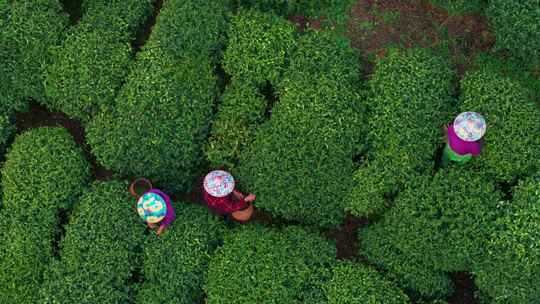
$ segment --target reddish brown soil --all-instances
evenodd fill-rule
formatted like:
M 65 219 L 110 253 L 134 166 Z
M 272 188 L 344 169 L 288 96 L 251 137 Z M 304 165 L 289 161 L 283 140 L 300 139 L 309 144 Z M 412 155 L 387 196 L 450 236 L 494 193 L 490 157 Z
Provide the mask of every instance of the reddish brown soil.
M 85 132 L 82 124 L 78 121 L 68 118 L 65 114 L 58 112 L 50 112 L 44 107 L 35 102 L 31 102 L 29 112 L 19 113 L 16 116 L 16 134 L 20 134 L 25 131 L 34 128 L 50 126 L 56 126 L 63 127 L 68 130 L 73 137 L 75 141 L 82 149 L 86 158 L 91 164 L 92 173 L 95 180 L 109 180 L 112 176 L 112 172 L 101 166 L 90 152 L 90 148 L 85 141 Z
M 132 48 L 135 53 L 139 52 L 146 42 L 150 36 L 153 28 L 157 20 L 157 16 L 158 16 L 163 4 L 164 0 L 157 0 L 153 2 L 153 6 L 154 6 L 152 15 L 148 18 L 144 24 L 140 29 L 135 39 L 132 43 Z
M 306 28 L 320 29 L 322 27 L 322 23 L 324 20 L 324 18 L 320 18 L 316 20 L 311 20 L 308 18 L 302 15 L 291 15 L 293 16 L 288 16 L 287 19 L 296 25 L 298 30 L 302 32 L 306 30 Z
M 416 46 L 427 47 L 436 47 L 445 43 L 454 59 L 455 67 L 460 75 L 466 71 L 476 53 L 489 49 L 494 44 L 494 38 L 489 31 L 487 24 L 483 17 L 473 15 L 451 16 L 444 11 L 433 6 L 423 1 L 413 0 L 360 0 L 352 9 L 350 13 L 351 17 L 347 27 L 347 34 L 351 40 L 352 46 L 361 51 L 361 56 L 369 62 L 373 62 L 373 57 L 381 57 L 385 55 L 386 48 L 390 46 L 399 46 L 407 48 Z

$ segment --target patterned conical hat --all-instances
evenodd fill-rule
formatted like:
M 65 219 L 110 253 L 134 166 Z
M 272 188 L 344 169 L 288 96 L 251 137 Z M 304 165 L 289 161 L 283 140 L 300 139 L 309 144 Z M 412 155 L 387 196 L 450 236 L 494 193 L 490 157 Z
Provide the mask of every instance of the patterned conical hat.
M 167 211 L 167 207 L 165 202 L 163 198 L 159 195 L 151 192 L 147 192 L 139 198 L 137 205 L 137 209 L 138 213 L 143 220 L 148 223 L 157 223 L 161 221 L 166 215 Z
M 206 192 L 212 196 L 217 197 L 224 197 L 228 195 L 233 191 L 235 186 L 235 182 L 233 176 L 229 173 L 225 171 L 221 170 L 215 170 L 206 175 L 204 182 L 204 188 Z
M 453 123 L 453 127 L 456 134 L 462 140 L 471 142 L 476 141 L 482 138 L 486 131 L 487 126 L 485 120 L 481 114 L 474 112 L 463 112 L 457 116 Z

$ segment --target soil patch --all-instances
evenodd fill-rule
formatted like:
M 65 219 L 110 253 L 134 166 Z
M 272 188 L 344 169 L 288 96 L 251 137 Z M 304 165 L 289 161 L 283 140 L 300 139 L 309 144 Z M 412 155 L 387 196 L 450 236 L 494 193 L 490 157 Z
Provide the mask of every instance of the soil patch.
M 475 54 L 479 52 L 488 50 L 494 44 L 494 37 L 490 32 L 486 21 L 483 17 L 475 15 L 450 15 L 446 12 L 424 1 L 412 0 L 361 0 L 351 9 L 349 22 L 347 26 L 347 35 L 351 40 L 352 46 L 360 51 L 361 56 L 368 62 L 372 64 L 375 58 L 385 56 L 386 50 L 389 46 L 396 46 L 409 48 L 417 46 L 436 49 L 440 52 L 448 53 L 451 57 L 457 71 L 461 75 L 468 69 Z
M 313 20 L 306 17 L 302 15 L 292 15 L 285 18 L 297 26 L 297 28 L 299 32 L 303 32 L 308 28 L 317 29 L 321 29 L 322 27 L 322 23 L 325 19 L 322 17 L 318 19 Z
M 62 0 L 61 2 L 63 6 L 64 11 L 69 15 L 70 19 L 70 25 L 74 25 L 78 23 L 82 16 L 82 0 Z
M 64 127 L 73 137 L 75 141 L 81 148 L 86 158 L 91 163 L 92 175 L 95 180 L 107 180 L 111 178 L 113 174 L 112 171 L 108 170 L 98 163 L 95 157 L 91 154 L 89 146 L 85 143 L 85 131 L 82 125 L 79 121 L 68 118 L 64 113 L 58 112 L 51 112 L 41 105 L 34 101 L 31 101 L 30 106 L 30 111 L 16 114 L 16 135 L 20 134 L 25 131 L 30 129 L 42 127 L 49 127 L 53 126 Z
M 474 296 L 475 291 L 477 290 L 475 285 L 474 280 L 470 274 L 465 272 L 458 272 L 451 275 L 452 280 L 455 286 L 455 292 L 451 298 L 448 301 L 449 304 L 473 304 L 478 303 Z
M 150 36 L 154 25 L 155 25 L 158 16 L 163 4 L 164 0 L 156 0 L 152 2 L 154 7 L 152 15 L 150 16 L 142 26 L 136 36 L 135 40 L 132 41 L 132 48 L 135 53 L 139 52 L 146 42 Z
M 369 220 L 365 218 L 357 218 L 349 215 L 345 219 L 343 223 L 339 229 L 331 229 L 325 232 L 325 237 L 335 240 L 336 244 L 337 254 L 337 259 L 355 259 L 357 256 L 357 241 L 358 239 L 357 232 L 359 228 L 367 226 L 369 224 Z

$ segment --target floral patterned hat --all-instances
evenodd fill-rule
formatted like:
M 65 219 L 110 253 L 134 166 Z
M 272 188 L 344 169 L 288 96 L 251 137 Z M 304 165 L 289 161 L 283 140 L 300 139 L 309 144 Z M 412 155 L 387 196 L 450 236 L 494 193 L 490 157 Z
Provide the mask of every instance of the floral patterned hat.
M 487 126 L 485 120 L 481 114 L 474 112 L 463 112 L 457 116 L 453 123 L 453 127 L 456 134 L 459 138 L 465 141 L 471 142 L 476 141 L 482 138 L 486 131 Z
M 137 203 L 137 211 L 140 216 L 145 222 L 150 223 L 157 223 L 161 221 L 166 216 L 167 210 L 166 204 L 164 200 L 160 195 L 153 193 L 147 192 L 140 197 Z
M 233 176 L 229 173 L 225 171 L 221 170 L 215 170 L 206 175 L 204 182 L 204 188 L 206 192 L 212 196 L 217 197 L 224 197 L 228 195 L 233 191 L 235 186 L 235 182 Z

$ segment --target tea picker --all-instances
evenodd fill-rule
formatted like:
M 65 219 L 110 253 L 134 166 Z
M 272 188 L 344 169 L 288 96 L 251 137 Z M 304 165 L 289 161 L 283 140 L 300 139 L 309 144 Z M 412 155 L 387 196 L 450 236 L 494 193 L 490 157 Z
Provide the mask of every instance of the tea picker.
M 152 187 L 150 181 L 143 179 L 138 179 L 132 183 L 130 187 L 130 192 L 134 197 L 138 199 L 136 208 L 139 215 L 151 230 L 158 226 L 157 235 L 161 235 L 170 225 L 176 218 L 175 211 L 171 203 L 169 196 L 160 190 Z M 135 190 L 136 186 L 141 183 L 145 184 L 149 190 L 144 190 L 144 193 L 141 195 Z
M 240 192 L 235 189 L 235 181 L 232 175 L 228 172 L 221 170 L 216 170 L 207 174 L 204 180 L 203 186 L 204 190 L 204 199 L 209 209 L 218 214 L 223 215 L 230 214 L 235 221 L 244 222 L 250 219 L 254 210 L 252 203 L 257 197 L 253 194 L 245 196 Z
M 460 164 L 464 164 L 471 160 L 473 156 L 478 156 L 482 149 L 482 144 L 481 140 L 485 134 L 487 126 L 485 120 L 480 113 L 472 112 L 463 112 L 456 117 L 452 125 L 445 125 L 446 137 L 446 145 L 443 152 L 441 166 L 446 167 L 451 161 Z

